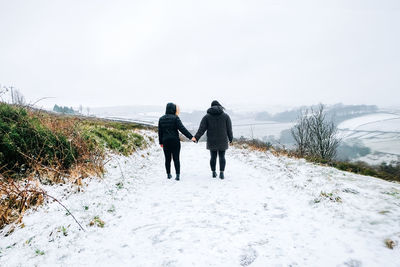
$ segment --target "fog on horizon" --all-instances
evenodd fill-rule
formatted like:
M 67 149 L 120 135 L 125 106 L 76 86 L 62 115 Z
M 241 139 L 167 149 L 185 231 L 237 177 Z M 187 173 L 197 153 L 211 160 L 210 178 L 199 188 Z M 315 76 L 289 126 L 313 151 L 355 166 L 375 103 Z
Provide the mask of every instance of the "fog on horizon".
M 319 103 L 374 104 L 381 106 L 399 106 L 400 92 L 400 2 L 395 0 L 373 1 L 354 0 L 328 1 L 309 0 L 305 1 L 204 1 L 199 2 L 185 1 L 0 1 L 0 85 L 13 86 L 23 93 L 28 102 L 33 102 L 42 97 L 54 97 L 41 101 L 41 105 L 49 107 L 56 104 L 76 107 L 80 105 L 95 107 L 125 105 L 149 105 L 164 106 L 169 100 L 178 103 L 185 109 L 205 108 L 214 98 L 231 107 L 293 106 L 308 105 Z

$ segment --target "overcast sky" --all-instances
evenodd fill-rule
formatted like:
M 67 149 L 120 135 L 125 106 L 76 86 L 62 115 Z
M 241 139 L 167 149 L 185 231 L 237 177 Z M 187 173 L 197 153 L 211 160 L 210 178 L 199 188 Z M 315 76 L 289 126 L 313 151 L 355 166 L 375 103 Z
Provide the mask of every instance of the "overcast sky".
M 234 0 L 192 1 L 149 1 L 51 0 L 19 1 L 0 0 L 0 84 L 16 86 L 31 103 L 41 97 L 56 97 L 41 103 L 45 105 L 61 104 L 66 105 L 105 106 L 142 104 L 163 105 L 168 101 L 178 102 L 183 108 L 208 106 L 213 99 L 218 99 L 226 105 L 248 104 L 256 106 L 265 105 L 298 105 L 343 102 L 349 104 L 377 104 L 383 106 L 400 105 L 400 0 L 337 0 L 333 1 L 313 0 L 288 0 L 238 1 Z

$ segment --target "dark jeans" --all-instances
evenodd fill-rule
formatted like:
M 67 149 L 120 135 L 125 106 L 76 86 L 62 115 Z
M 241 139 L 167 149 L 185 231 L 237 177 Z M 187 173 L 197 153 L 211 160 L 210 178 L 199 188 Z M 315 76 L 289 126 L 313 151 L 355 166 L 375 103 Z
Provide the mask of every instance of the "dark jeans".
M 225 151 L 210 151 L 211 157 L 210 162 L 211 170 L 214 171 L 216 170 L 216 165 L 217 155 L 218 153 L 219 161 L 220 171 L 224 171 L 225 169 L 226 164 L 225 155 Z
M 180 162 L 179 157 L 181 146 L 180 141 L 178 140 L 167 140 L 163 145 L 163 149 L 165 157 L 165 166 L 167 174 L 171 174 L 171 159 L 173 158 L 176 174 L 180 174 Z

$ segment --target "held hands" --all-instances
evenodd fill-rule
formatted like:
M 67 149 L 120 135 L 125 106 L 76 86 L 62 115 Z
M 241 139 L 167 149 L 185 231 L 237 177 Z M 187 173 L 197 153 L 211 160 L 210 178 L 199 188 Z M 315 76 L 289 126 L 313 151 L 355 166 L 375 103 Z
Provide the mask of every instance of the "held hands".
M 195 137 L 194 137 L 192 137 L 191 141 L 195 142 L 196 144 L 197 140 Z

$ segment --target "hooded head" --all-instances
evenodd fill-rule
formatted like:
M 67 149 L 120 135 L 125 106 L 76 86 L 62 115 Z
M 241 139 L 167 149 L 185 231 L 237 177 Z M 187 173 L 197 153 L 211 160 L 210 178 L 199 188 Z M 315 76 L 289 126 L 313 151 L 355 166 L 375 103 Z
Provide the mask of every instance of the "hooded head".
M 216 106 L 221 106 L 222 108 L 222 105 L 216 100 L 214 100 L 213 102 L 212 100 L 211 107 Z
M 175 115 L 177 108 L 176 110 L 176 105 L 173 103 L 168 103 L 166 106 L 166 110 L 165 114 L 171 114 Z
M 214 115 L 218 115 L 222 113 L 223 113 L 224 110 L 224 106 L 223 108 L 222 106 L 218 101 L 214 100 L 213 102 L 212 100 L 211 106 L 207 111 L 208 114 Z

